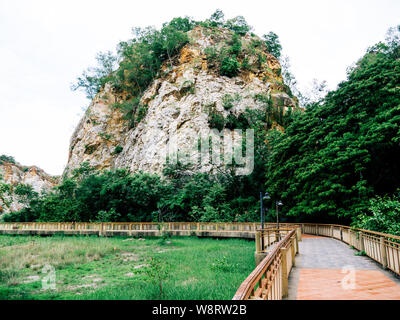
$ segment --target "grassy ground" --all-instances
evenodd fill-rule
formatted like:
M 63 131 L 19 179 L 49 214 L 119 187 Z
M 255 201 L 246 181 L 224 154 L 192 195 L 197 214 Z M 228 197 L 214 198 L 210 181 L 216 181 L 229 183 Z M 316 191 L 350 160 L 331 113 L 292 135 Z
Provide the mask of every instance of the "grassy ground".
M 231 299 L 239 286 L 254 268 L 254 242 L 245 240 L 235 239 L 220 240 L 191 237 L 175 237 L 164 241 L 154 238 L 139 239 L 133 238 L 102 238 L 89 236 L 73 237 L 54 236 L 50 237 L 10 236 L 0 235 L 0 299 L 170 299 Z M 55 268 L 56 289 L 42 289 L 42 282 L 48 274 L 42 273 L 43 267 L 48 264 Z M 166 279 L 162 281 L 163 294 L 160 295 L 159 282 L 150 276 L 157 268 L 149 260 L 160 261 L 161 270 L 168 269 Z

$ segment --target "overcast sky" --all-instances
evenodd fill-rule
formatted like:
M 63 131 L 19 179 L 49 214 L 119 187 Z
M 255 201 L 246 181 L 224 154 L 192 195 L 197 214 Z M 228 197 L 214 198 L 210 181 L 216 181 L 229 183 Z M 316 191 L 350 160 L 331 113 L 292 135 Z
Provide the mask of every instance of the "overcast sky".
M 197 20 L 208 18 L 218 8 L 222 9 L 227 19 L 242 14 L 258 36 L 273 31 L 279 35 L 285 54 L 290 57 L 293 72 L 302 88 L 308 86 L 314 78 L 327 81 L 330 89 L 334 89 L 339 82 L 345 79 L 346 68 L 362 56 L 366 48 L 383 39 L 388 28 L 400 24 L 400 0 L 308 0 L 219 1 L 215 0 L 187 1 L 166 0 L 162 1 L 86 0 L 51 1 L 39 0 L 0 0 L 0 153 L 14 156 L 23 165 L 37 165 L 51 174 L 61 174 L 67 161 L 70 137 L 84 109 L 89 103 L 84 94 L 70 91 L 70 85 L 83 70 L 95 64 L 95 54 L 100 51 L 115 50 L 117 42 L 130 38 L 132 26 L 158 26 L 176 16 L 190 16 Z

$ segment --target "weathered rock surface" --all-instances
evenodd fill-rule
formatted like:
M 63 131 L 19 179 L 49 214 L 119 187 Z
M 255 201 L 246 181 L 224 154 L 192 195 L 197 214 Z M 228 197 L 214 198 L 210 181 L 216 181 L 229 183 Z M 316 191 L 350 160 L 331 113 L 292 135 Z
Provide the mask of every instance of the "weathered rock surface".
M 58 177 L 50 176 L 41 169 L 35 166 L 28 167 L 20 165 L 19 163 L 13 163 L 0 161 L 0 175 L 2 179 L 1 183 L 6 184 L 10 187 L 10 192 L 6 192 L 2 194 L 3 199 L 0 198 L 0 215 L 13 211 L 17 211 L 23 208 L 24 204 L 14 192 L 16 187 L 20 184 L 26 184 L 32 186 L 33 191 L 39 193 L 48 191 L 58 183 Z
M 281 68 L 277 59 L 264 50 L 263 54 L 265 58 L 261 67 L 250 71 L 241 71 L 239 75 L 232 78 L 221 76 L 209 66 L 205 52 L 206 47 L 219 45 L 231 37 L 231 31 L 223 29 L 217 34 L 210 33 L 206 28 L 197 27 L 188 33 L 191 41 L 183 48 L 171 67 L 166 65 L 162 68 L 160 77 L 154 81 L 141 98 L 141 104 L 147 107 L 147 114 L 135 127 L 130 128 L 121 111 L 113 106 L 116 102 L 121 102 L 121 98 L 115 95 L 108 84 L 97 95 L 88 108 L 86 113 L 78 125 L 71 139 L 68 163 L 66 167 L 66 174 L 86 161 L 97 169 L 128 168 L 131 172 L 142 171 L 153 173 L 161 173 L 172 141 L 176 140 L 176 145 L 172 146 L 178 153 L 187 153 L 196 158 L 198 151 L 196 147 L 201 134 L 210 130 L 208 109 L 212 107 L 226 118 L 230 113 L 237 116 L 244 112 L 246 108 L 252 109 L 263 108 L 254 96 L 260 94 L 268 96 L 277 108 L 282 108 L 284 113 L 288 107 L 297 107 L 297 101 L 289 96 L 280 73 Z M 223 105 L 223 97 L 228 94 L 237 97 L 231 109 L 227 110 Z M 242 40 L 242 48 L 250 47 L 252 41 L 258 37 L 247 35 Z M 198 169 L 204 171 L 212 171 L 214 166 L 203 166 Z M 249 54 L 249 63 L 253 65 L 257 64 L 254 57 Z M 276 123 L 273 127 L 280 127 Z

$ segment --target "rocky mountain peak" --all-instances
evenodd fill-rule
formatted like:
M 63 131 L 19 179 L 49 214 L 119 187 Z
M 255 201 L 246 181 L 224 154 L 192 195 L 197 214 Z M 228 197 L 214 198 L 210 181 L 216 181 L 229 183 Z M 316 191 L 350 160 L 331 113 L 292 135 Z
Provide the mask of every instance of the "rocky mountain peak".
M 290 90 L 283 82 L 279 61 L 267 51 L 263 40 L 253 34 L 248 33 L 241 36 L 226 28 L 211 28 L 196 26 L 187 33 L 189 40 L 176 55 L 165 60 L 157 75 L 141 96 L 139 104 L 131 102 L 135 100 L 127 92 L 117 92 L 109 82 L 103 86 L 93 100 L 78 125 L 71 139 L 69 157 L 65 173 L 77 168 L 85 161 L 98 170 L 104 169 L 125 168 L 133 172 L 141 171 L 160 174 L 163 169 L 167 156 L 171 156 L 171 144 L 174 140 L 174 149 L 177 154 L 188 154 L 191 160 L 199 156 L 198 144 L 203 136 L 219 134 L 209 130 L 216 129 L 222 132 L 230 131 L 234 137 L 234 129 L 245 129 L 248 121 L 246 111 L 257 110 L 263 112 L 270 128 L 283 129 L 279 118 L 290 109 L 298 107 L 297 99 L 291 95 Z M 204 172 L 211 172 L 220 165 L 200 164 L 195 169 Z M 124 70 L 124 76 L 129 77 L 129 71 Z

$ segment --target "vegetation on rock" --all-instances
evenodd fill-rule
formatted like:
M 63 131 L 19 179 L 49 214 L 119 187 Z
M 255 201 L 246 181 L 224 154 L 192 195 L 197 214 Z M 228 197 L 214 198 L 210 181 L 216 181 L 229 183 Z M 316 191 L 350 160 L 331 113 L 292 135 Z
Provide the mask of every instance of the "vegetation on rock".
M 242 38 L 252 29 L 243 17 L 239 16 L 225 21 L 223 11 L 217 10 L 210 18 L 204 21 L 195 21 L 188 17 L 172 19 L 169 23 L 164 23 L 160 30 L 150 27 L 133 29 L 133 38 L 127 41 L 120 42 L 117 47 L 117 55 L 115 56 L 109 51 L 105 53 L 99 53 L 96 57 L 98 63 L 97 67 L 87 69 L 71 87 L 74 91 L 80 89 L 84 91 L 89 99 L 93 99 L 108 82 L 112 87 L 113 93 L 121 97 L 120 101 L 113 106 L 121 109 L 132 127 L 142 120 L 146 113 L 146 106 L 141 104 L 141 98 L 145 91 L 154 80 L 162 75 L 163 68 L 167 70 L 177 63 L 177 54 L 191 40 L 187 33 L 197 26 L 209 29 L 211 33 L 216 34 L 222 30 L 228 30 L 231 34 L 230 39 L 224 42 L 222 46 L 210 46 L 205 49 L 209 68 L 217 70 L 220 75 L 230 77 L 237 76 L 241 70 L 250 71 L 253 67 L 249 62 L 249 57 L 256 54 L 260 62 L 257 68 L 262 69 L 266 60 L 265 54 L 262 50 L 270 48 L 272 54 L 277 54 L 280 45 L 277 36 L 272 32 L 265 43 L 252 39 L 252 48 L 242 47 Z
M 17 164 L 16 163 L 16 162 L 14 158 L 15 157 L 4 155 L 0 155 L 0 164 L 7 163 Z

